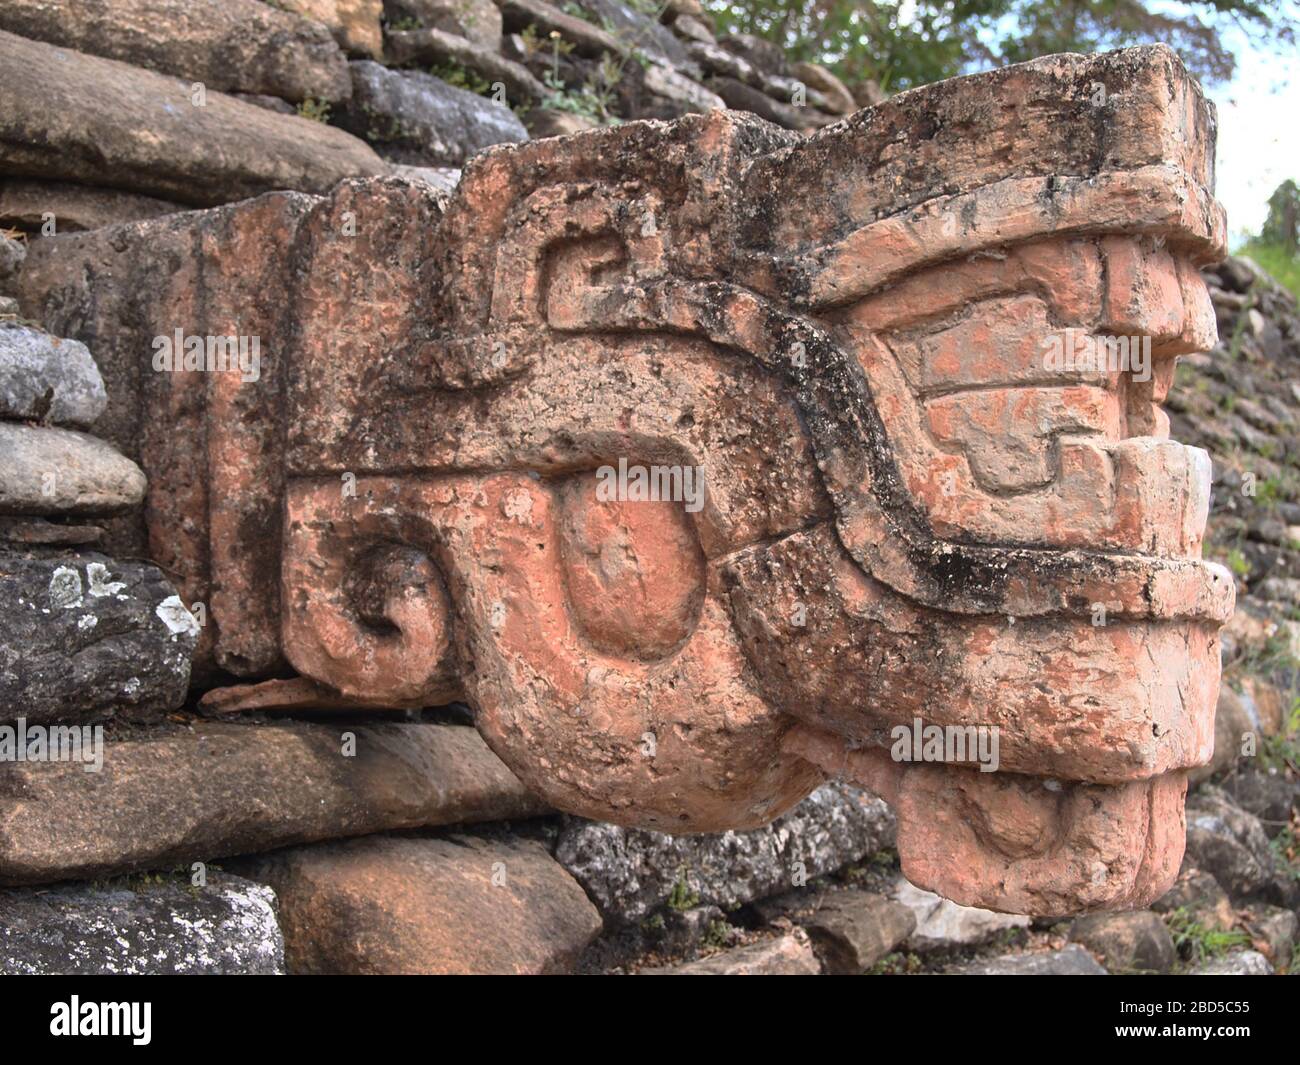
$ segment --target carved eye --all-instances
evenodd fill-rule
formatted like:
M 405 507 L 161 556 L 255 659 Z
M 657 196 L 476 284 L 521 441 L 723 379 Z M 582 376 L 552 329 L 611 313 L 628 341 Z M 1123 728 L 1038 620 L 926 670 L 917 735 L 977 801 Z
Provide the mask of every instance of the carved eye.
M 592 646 L 607 653 L 651 660 L 664 657 L 681 645 L 694 629 L 705 592 L 704 559 L 691 520 L 682 502 L 598 498 L 595 471 L 574 475 L 562 488 L 561 548 L 567 588 L 573 616 Z

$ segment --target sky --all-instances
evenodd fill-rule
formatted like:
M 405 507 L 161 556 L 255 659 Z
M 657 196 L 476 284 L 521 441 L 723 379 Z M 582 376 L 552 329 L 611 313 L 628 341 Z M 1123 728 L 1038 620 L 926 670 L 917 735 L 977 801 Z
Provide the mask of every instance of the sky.
M 1226 207 L 1231 245 L 1237 248 L 1245 235 L 1257 233 L 1267 213 L 1267 200 L 1275 188 L 1288 177 L 1300 183 L 1300 56 L 1257 49 L 1245 43 L 1234 46 L 1237 57 L 1237 69 L 1232 82 L 1207 89 L 1207 94 L 1218 106 L 1219 134 L 1216 164 L 1216 196 Z

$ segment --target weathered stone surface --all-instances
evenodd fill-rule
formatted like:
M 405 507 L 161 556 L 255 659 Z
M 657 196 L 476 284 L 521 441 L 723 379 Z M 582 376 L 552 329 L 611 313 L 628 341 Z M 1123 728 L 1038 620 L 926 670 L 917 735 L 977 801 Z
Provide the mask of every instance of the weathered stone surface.
M 185 698 L 198 627 L 158 568 L 146 563 L 116 560 L 94 553 L 48 559 L 0 553 L 0 723 L 22 718 L 29 724 L 70 724 L 107 717 L 120 710 L 143 716 L 177 708 Z M 59 771 L 82 773 L 84 768 L 77 763 Z M 36 772 L 53 767 L 36 764 Z M 13 767 L 0 765 L 0 773 Z
M 525 67 L 500 55 L 495 49 L 476 44 L 452 33 L 435 28 L 425 28 L 413 30 L 389 32 L 387 39 L 388 51 L 393 63 L 405 65 L 414 63 L 451 62 L 478 72 L 489 81 L 503 83 L 511 101 L 517 103 L 541 102 L 547 95 L 547 89 Z
M 490 0 L 384 0 L 385 17 L 390 25 L 402 24 L 404 20 L 417 22 L 420 27 L 440 30 L 446 33 L 458 35 L 483 48 L 496 50 L 500 45 L 502 33 L 502 17 L 499 7 Z
M 891 844 L 894 820 L 884 804 L 854 788 L 826 784 L 770 826 L 749 832 L 728 832 L 718 836 L 674 836 L 622 828 L 611 824 L 573 822 L 563 830 L 556 851 L 557 859 L 581 882 L 608 920 L 620 923 L 638 921 L 665 903 L 677 891 L 726 908 L 777 893 L 809 879 L 834 870 Z
M 73 232 L 119 223 L 152 218 L 182 210 L 182 205 L 115 189 L 94 188 L 65 182 L 19 180 L 0 180 L 0 224 L 41 232 L 51 223 L 54 229 L 47 234 Z
M 1058 951 L 1009 955 L 991 960 L 974 962 L 952 966 L 947 970 L 949 974 L 986 976 L 991 975 L 1107 975 L 1106 970 L 1095 961 L 1082 946 L 1072 944 Z
M 91 774 L 72 764 L 0 764 L 0 883 L 40 883 L 145 868 L 163 868 L 308 842 L 383 831 L 537 815 L 546 807 L 529 795 L 470 728 L 425 724 L 334 726 L 302 723 L 261 727 L 205 722 L 180 731 L 108 742 L 102 772 Z M 61 826 L 77 824 L 75 835 L 62 830 Z
M 338 44 L 350 54 L 378 59 L 383 55 L 382 19 L 384 8 L 383 0 L 275 0 L 275 6 L 321 24 L 330 30 Z
M 1300 930 L 1300 918 L 1295 911 L 1281 907 L 1266 905 L 1257 905 L 1247 911 L 1245 923 L 1255 947 L 1277 967 L 1291 968 L 1295 949 L 1297 945 L 1297 934 Z
M 89 350 L 78 341 L 59 338 L 24 325 L 0 323 L 0 417 L 83 427 L 90 427 L 105 410 L 107 399 L 103 381 Z
M 457 88 L 429 74 L 412 70 L 393 70 L 368 60 L 351 63 L 354 90 L 351 102 L 337 119 L 345 127 L 378 144 L 389 160 L 411 165 L 462 165 L 475 153 L 494 144 L 527 141 L 527 131 L 510 109 L 488 98 Z
M 10 544 L 30 546 L 47 545 L 79 545 L 97 543 L 103 534 L 103 527 L 52 522 L 42 518 L 26 518 L 0 517 L 0 539 Z
M 566 12 L 544 0 L 497 0 L 503 16 L 503 26 L 506 31 L 517 32 L 533 25 L 541 37 L 556 31 L 573 46 L 580 55 L 599 58 L 606 53 L 622 55 L 627 53 L 629 47 L 616 37 L 599 26 Z
M 1070 938 L 1102 958 L 1107 969 L 1112 972 L 1169 972 L 1177 961 L 1175 948 L 1169 931 L 1160 917 L 1150 911 L 1133 911 L 1124 913 L 1089 915 L 1075 920 L 1070 927 Z
M 644 87 L 650 93 L 680 105 L 684 111 L 704 112 L 725 107 L 726 103 L 720 96 L 666 64 L 652 62 L 644 71 Z
M 1232 953 L 1222 958 L 1209 961 L 1191 970 L 1191 975 L 1274 975 L 1274 969 L 1270 962 L 1258 951 L 1249 950 Z
M 809 935 L 824 971 L 833 974 L 855 974 L 864 972 L 910 937 L 918 925 L 913 910 L 899 903 L 866 891 L 847 890 L 827 893 L 818 900 L 807 915 L 796 918 Z
M 1236 915 L 1231 901 L 1224 890 L 1210 874 L 1192 867 L 1185 867 L 1171 889 L 1152 904 L 1152 909 L 1158 913 L 1167 913 L 1183 909 L 1191 919 L 1211 930 L 1227 931 L 1233 928 L 1236 922 Z
M 268 887 L 226 874 L 211 872 L 202 888 L 175 883 L 134 887 L 77 885 L 44 890 L 0 890 L 0 975 L 276 975 L 284 972 L 284 944 L 276 919 L 274 894 Z
M 781 814 L 830 774 L 879 792 L 899 810 L 898 852 L 908 878 L 968 906 L 1051 915 L 1146 905 L 1175 879 L 1184 845 L 1185 771 L 1210 759 L 1221 625 L 1233 607 L 1232 575 L 1199 559 L 1210 484 L 1206 454 L 1167 439 L 1163 404 L 1178 356 L 1212 346 L 1217 320 L 1197 268 L 1222 254 L 1225 220 L 1210 194 L 1213 114 L 1171 50 L 1155 47 L 1097 57 L 1059 56 L 906 93 L 805 138 L 728 111 L 483 150 L 449 200 L 398 182 L 348 182 L 292 225 L 261 199 L 228 216 L 189 221 L 207 241 L 193 271 L 160 287 L 187 309 L 252 284 L 232 269 L 217 282 L 212 261 L 246 262 L 230 245 L 256 235 L 258 288 L 293 295 L 273 308 L 279 344 L 263 385 L 166 391 L 141 406 L 160 422 L 182 410 L 193 434 L 145 445 L 145 468 L 177 471 L 154 480 L 149 523 L 190 586 L 215 590 L 210 658 L 249 680 L 298 675 L 360 708 L 466 701 L 488 743 L 538 792 L 570 813 L 672 833 L 754 828 Z M 22 274 L 23 304 L 80 316 L 78 338 L 97 332 L 143 349 L 175 310 L 116 306 L 86 264 L 116 254 L 89 240 L 72 253 L 35 251 Z M 1070 336 L 1150 338 L 1151 372 L 1068 368 L 1044 357 L 1044 340 Z M 902 760 L 893 733 L 922 725 L 998 739 L 996 762 L 953 749 Z M 627 474 L 671 466 L 666 498 L 640 498 Z M 509 0 L 504 21 L 552 17 L 537 0 Z M 113 236 L 123 246 L 177 232 L 161 229 Z M 254 593 L 279 581 L 282 609 Z M 221 331 L 204 310 L 194 331 Z
M 1214 727 L 1214 749 L 1212 759 L 1207 765 L 1196 768 L 1189 773 L 1189 781 L 1195 785 L 1215 775 L 1223 773 L 1235 766 L 1241 758 L 1248 737 L 1252 737 L 1257 750 L 1259 735 L 1256 724 L 1250 717 L 1243 705 L 1240 695 L 1227 685 L 1223 685 L 1219 691 L 1215 712 Z
M 1279 876 L 1267 836 L 1257 818 L 1238 807 L 1222 790 L 1204 784 L 1189 800 L 1187 815 L 1187 853 L 1189 861 L 1208 873 L 1235 899 L 1261 898 L 1286 902 L 1290 896 L 1284 892 L 1284 882 Z
M 1300 782 L 1285 772 L 1274 769 L 1264 770 L 1258 769 L 1241 771 L 1224 779 L 1219 786 L 1239 807 L 1260 820 L 1261 826 L 1270 838 L 1274 837 L 1286 827 L 1295 812 L 1300 809 Z
M 100 438 L 73 430 L 0 422 L 0 452 L 8 460 L 0 470 L 0 513 L 27 515 L 109 515 L 142 503 L 147 483 L 139 467 Z
M 463 173 L 459 168 L 443 167 L 423 167 L 395 164 L 393 168 L 394 175 L 423 183 L 440 192 L 449 195 L 453 193 Z
M 633 49 L 660 64 L 666 65 L 692 77 L 698 77 L 700 72 L 672 31 L 653 17 L 655 10 L 631 5 L 620 0 L 571 0 L 570 10 L 577 9 L 587 12 L 590 22 L 607 30 L 628 48 Z
M 115 61 L 56 47 L 0 32 L 0 90 L 7 103 L 0 115 L 1 175 L 119 188 L 189 204 L 206 205 L 241 199 L 274 189 L 324 191 L 344 177 L 383 174 L 387 168 L 366 144 L 341 130 L 302 118 L 279 115 L 209 90 L 198 107 L 191 83 Z M 148 138 L 136 135 L 141 128 L 150 130 Z
M 8 0 L 0 9 L 0 30 L 68 49 L 122 61 L 154 71 L 202 83 L 212 90 L 267 94 L 294 101 L 314 98 L 333 101 L 346 98 L 350 90 L 344 58 L 325 27 L 254 0 L 77 0 L 73 3 L 50 4 L 49 0 Z
M 443 839 L 375 837 L 278 853 L 254 864 L 252 875 L 270 883 L 277 892 L 289 970 L 294 973 L 397 974 L 530 974 L 566 972 L 601 927 L 599 915 L 574 882 L 536 841 L 455 836 Z
M 909 938 L 909 947 L 922 951 L 983 944 L 1006 930 L 1029 927 L 1031 921 L 1028 916 L 998 913 L 983 909 L 961 905 L 900 879 L 894 887 L 892 898 L 912 913 L 916 926 Z
M 821 969 L 808 937 L 802 929 L 795 929 L 787 933 L 743 947 L 721 952 L 705 958 L 675 966 L 643 969 L 640 975 L 820 975 Z
M 768 40 L 751 34 L 737 33 L 729 33 L 718 38 L 717 43 L 724 50 L 743 59 L 755 68 L 766 74 L 773 75 L 783 75 L 787 73 L 786 58 L 780 46 Z
M 830 71 L 815 63 L 801 62 L 793 65 L 790 73 L 811 88 L 820 91 L 831 105 L 834 113 L 846 115 L 858 111 L 858 105 L 845 85 Z
M 789 99 L 783 100 L 776 99 L 759 89 L 727 76 L 715 76 L 706 81 L 706 86 L 724 102 L 727 107 L 756 114 L 769 121 L 790 130 L 811 130 L 831 120 L 827 117 L 818 115 L 813 109 L 792 104 Z
M 26 258 L 26 246 L 22 241 L 16 240 L 7 234 L 0 234 L 0 281 L 6 281 L 15 274 Z

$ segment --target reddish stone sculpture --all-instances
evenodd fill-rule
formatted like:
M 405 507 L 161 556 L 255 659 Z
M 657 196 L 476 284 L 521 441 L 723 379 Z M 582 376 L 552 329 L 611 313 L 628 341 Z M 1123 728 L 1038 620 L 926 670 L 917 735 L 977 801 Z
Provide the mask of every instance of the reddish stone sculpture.
M 1218 628 L 1233 609 L 1230 576 L 1198 558 L 1210 491 L 1207 455 L 1168 440 L 1163 401 L 1179 354 L 1212 347 L 1216 322 L 1196 268 L 1223 254 L 1225 222 L 1212 196 L 1213 113 L 1170 50 L 1146 47 L 1097 58 L 1062 56 L 911 91 L 804 139 L 734 112 L 628 126 L 486 152 L 470 166 L 450 204 L 401 181 L 347 182 L 321 202 L 276 195 L 176 222 L 127 227 L 155 249 L 188 224 L 194 261 L 149 300 L 156 331 L 262 333 L 262 378 L 190 373 L 145 377 L 141 415 L 191 432 L 144 430 L 152 549 L 210 609 L 202 654 L 209 665 L 260 683 L 217 699 L 226 706 L 418 706 L 465 699 L 489 745 L 540 795 L 572 813 L 674 832 L 756 827 L 788 808 L 830 773 L 858 779 L 896 805 L 903 870 L 913 882 L 967 904 L 1046 914 L 1145 904 L 1172 883 L 1182 855 L 1184 771 L 1209 759 L 1219 664 Z M 905 763 L 890 756 L 895 728 L 928 725 L 997 729 L 999 766 Z M 698 500 L 643 501 L 605 491 L 619 466 L 702 475 Z M 88 276 L 85 261 L 124 255 L 120 232 L 111 250 L 93 237 L 28 270 L 33 278 Z M 1071 359 L 1077 351 L 1127 352 L 1105 338 L 1124 338 L 1147 368 Z

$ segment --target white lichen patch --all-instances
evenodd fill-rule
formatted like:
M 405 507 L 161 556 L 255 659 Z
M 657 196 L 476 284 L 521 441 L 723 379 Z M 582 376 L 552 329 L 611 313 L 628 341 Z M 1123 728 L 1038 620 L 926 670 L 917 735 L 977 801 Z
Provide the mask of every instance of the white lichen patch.
M 110 572 L 103 563 L 94 562 L 87 564 L 87 576 L 90 594 L 94 597 L 102 597 L 112 595 L 118 595 L 125 587 L 125 583 L 112 581 Z
M 80 575 L 75 568 L 68 566 L 59 566 L 52 574 L 48 589 L 51 606 L 55 609 L 67 609 L 82 605 L 82 583 Z
M 200 628 L 197 621 L 177 595 L 172 595 L 158 604 L 154 612 L 168 629 L 173 640 L 179 635 L 186 634 L 197 635 Z

